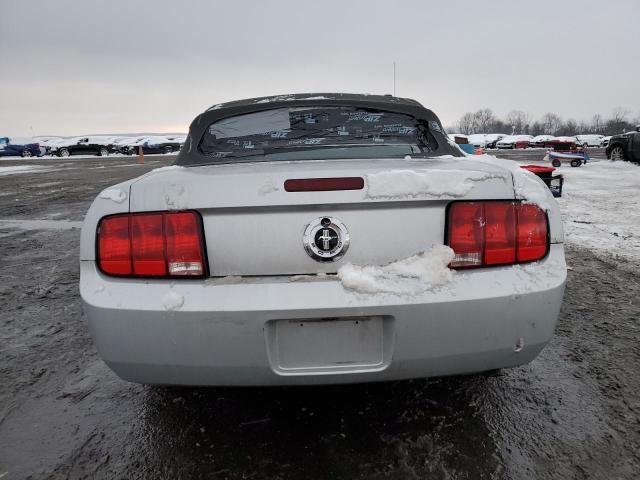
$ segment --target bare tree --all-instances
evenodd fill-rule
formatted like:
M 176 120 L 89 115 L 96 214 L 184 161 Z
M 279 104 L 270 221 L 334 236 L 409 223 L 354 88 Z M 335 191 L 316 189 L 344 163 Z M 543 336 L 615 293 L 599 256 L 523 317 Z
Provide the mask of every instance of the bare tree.
M 563 136 L 572 136 L 578 133 L 578 123 L 573 119 L 569 119 L 563 123 L 561 127 L 556 134 Z
M 492 110 L 487 108 L 476 111 L 474 114 L 474 128 L 476 132 L 481 133 L 489 133 L 490 128 L 495 124 L 496 118 Z
M 532 119 L 531 115 L 519 110 L 515 110 L 508 113 L 506 120 L 507 124 L 511 126 L 513 130 L 512 133 L 515 134 L 520 134 L 527 133 Z
M 610 134 L 614 134 L 621 133 L 627 130 L 632 126 L 628 122 L 628 116 L 630 113 L 630 111 L 622 107 L 617 107 L 612 110 L 612 114 L 610 118 L 607 122 L 606 130 Z
M 466 112 L 460 119 L 458 123 L 459 132 L 463 134 L 470 134 L 474 133 L 474 122 L 475 124 L 474 114 L 470 112 Z
M 612 112 L 611 121 L 616 122 L 626 122 L 627 118 L 630 113 L 630 111 L 622 107 L 617 107 L 612 110 Z
M 545 114 L 541 118 L 541 122 L 544 133 L 550 135 L 557 135 L 562 126 L 562 117 L 550 112 Z
M 600 133 L 603 131 L 604 125 L 603 119 L 601 115 L 599 113 L 594 115 L 593 116 L 591 122 L 591 128 L 594 134 L 595 133 Z

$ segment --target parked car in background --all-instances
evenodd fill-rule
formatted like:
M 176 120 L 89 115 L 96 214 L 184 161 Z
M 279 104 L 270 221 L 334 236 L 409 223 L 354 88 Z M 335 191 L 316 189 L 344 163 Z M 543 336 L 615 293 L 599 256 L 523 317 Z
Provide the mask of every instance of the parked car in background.
M 615 160 L 622 160 L 636 162 L 640 162 L 640 126 L 638 126 L 636 131 L 612 136 L 606 149 L 606 155 L 608 159 Z
M 134 147 L 141 141 L 146 137 L 142 136 L 135 137 L 119 137 L 114 140 L 112 146 L 114 153 L 118 153 L 126 155 L 130 155 L 134 153 Z
M 601 140 L 600 147 L 603 148 L 607 147 L 609 144 L 611 137 L 612 136 L 604 136 Z
M 556 138 L 552 135 L 539 135 L 532 138 L 529 144 L 530 147 L 535 148 L 544 148 L 548 146 L 548 143 Z
M 146 136 L 134 143 L 131 147 L 133 154 L 137 153 L 139 147 L 142 147 L 144 154 L 167 154 L 177 152 L 181 149 L 181 144 L 179 141 L 171 140 L 163 136 Z
M 486 134 L 485 143 L 485 148 L 497 148 L 496 145 L 498 141 L 499 141 L 507 136 L 506 134 L 496 133 L 492 133 L 490 134 Z
M 506 137 L 505 137 L 496 143 L 497 149 L 520 149 L 527 148 L 530 142 L 533 137 L 530 135 L 511 135 Z
M 602 135 L 594 135 L 588 134 L 590 135 L 576 135 L 577 144 L 583 147 L 600 147 L 602 140 L 605 137 Z
M 577 140 L 578 139 L 574 136 L 557 136 L 559 137 L 555 137 L 552 141 L 548 142 L 550 144 L 547 146 L 552 146 L 557 144 L 559 143 L 563 143 L 567 144 L 572 143 L 576 145 L 574 146 L 581 146 Z
M 47 155 L 50 153 L 51 147 L 53 144 L 57 143 L 63 139 L 63 137 L 57 136 L 35 136 L 34 139 L 39 143 L 41 155 Z
M 169 140 L 177 142 L 181 145 L 182 145 L 185 143 L 187 136 L 185 135 L 171 135 L 169 136 L 165 136 L 165 138 L 169 139 Z
M 547 186 L 532 174 L 498 159 L 468 158 L 446 139 L 439 117 L 412 99 L 372 95 L 313 93 L 235 101 L 205 111 L 192 122 L 189 136 L 172 169 L 163 168 L 109 188 L 98 195 L 85 216 L 80 243 L 80 292 L 90 330 L 102 359 L 123 379 L 141 383 L 172 385 L 302 385 L 382 381 L 473 373 L 530 363 L 552 338 L 563 298 L 566 271 L 560 210 Z
M 96 136 L 81 136 L 64 139 L 51 145 L 51 154 L 61 157 L 67 157 L 73 155 L 89 155 L 106 156 L 113 151 L 110 137 Z
M 61 137 L 50 137 L 39 141 L 41 153 L 44 155 L 51 155 L 51 152 L 54 146 L 60 142 L 66 140 Z
M 468 139 L 468 143 L 472 145 L 477 148 L 485 148 L 486 146 L 486 135 L 484 134 L 472 134 L 467 137 Z
M 42 155 L 39 143 L 31 137 L 20 137 L 8 136 L 6 137 L 0 137 L 0 156 L 16 156 L 25 157 L 40 156 Z

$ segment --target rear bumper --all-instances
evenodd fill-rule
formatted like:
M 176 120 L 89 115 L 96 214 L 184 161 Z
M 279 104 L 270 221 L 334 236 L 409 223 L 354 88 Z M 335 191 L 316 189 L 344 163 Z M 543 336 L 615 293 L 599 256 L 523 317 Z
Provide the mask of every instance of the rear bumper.
M 440 290 L 406 298 L 390 295 L 359 295 L 346 290 L 336 278 L 272 277 L 175 282 L 152 280 L 144 282 L 103 277 L 91 261 L 82 261 L 80 289 L 92 336 L 103 359 L 122 379 L 141 383 L 191 385 L 281 385 L 364 382 L 460 374 L 520 365 L 534 360 L 552 336 L 562 301 L 566 276 L 563 245 L 555 244 L 545 260 L 525 267 L 503 267 L 457 273 L 453 282 Z M 287 369 L 278 354 L 278 321 L 338 318 L 375 317 L 381 319 L 381 361 L 374 364 L 347 363 L 319 365 L 315 368 Z M 318 351 L 318 346 L 345 338 L 328 337 L 321 327 L 305 338 L 311 350 Z

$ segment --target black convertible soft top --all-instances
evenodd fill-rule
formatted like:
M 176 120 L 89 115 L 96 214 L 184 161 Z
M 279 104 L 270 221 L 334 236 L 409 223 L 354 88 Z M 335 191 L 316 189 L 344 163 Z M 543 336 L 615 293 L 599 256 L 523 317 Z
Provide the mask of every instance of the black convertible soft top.
M 389 95 L 352 94 L 348 93 L 304 93 L 302 94 L 279 95 L 239 100 L 215 105 L 211 107 L 196 117 L 190 125 L 189 134 L 182 149 L 177 157 L 176 164 L 184 166 L 216 163 L 220 161 L 204 154 L 198 146 L 206 131 L 211 124 L 225 118 L 273 109 L 321 106 L 332 107 L 353 107 L 383 111 L 409 115 L 428 126 L 429 130 L 437 140 L 438 148 L 433 155 L 452 155 L 459 156 L 460 152 L 449 144 L 445 131 L 438 117 L 414 99 L 396 97 Z

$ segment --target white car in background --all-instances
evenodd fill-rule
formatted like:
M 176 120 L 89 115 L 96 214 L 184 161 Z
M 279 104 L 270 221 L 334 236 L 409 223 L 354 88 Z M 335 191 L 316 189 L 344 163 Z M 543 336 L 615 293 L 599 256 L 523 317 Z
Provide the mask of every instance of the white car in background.
M 52 136 L 47 136 L 45 137 L 33 137 L 37 139 L 40 146 L 41 153 L 44 155 L 49 155 L 53 146 L 60 142 L 66 139 L 62 137 Z
M 484 148 L 486 145 L 486 135 L 484 134 L 472 134 L 467 137 L 468 139 L 469 144 L 473 145 L 475 147 L 480 148 Z
M 602 135 L 576 135 L 577 144 L 584 147 L 600 147 L 604 136 Z
M 604 136 L 601 140 L 600 147 L 602 147 L 604 148 L 608 146 L 612 136 Z
M 485 134 L 485 147 L 488 148 L 497 148 L 496 146 L 498 141 L 499 141 L 507 136 L 506 134 L 498 133 L 493 133 L 489 134 Z
M 506 149 L 527 148 L 530 142 L 533 137 L 530 135 L 511 135 L 503 138 L 496 143 L 496 147 L 499 149 Z
M 574 143 L 578 146 L 581 146 L 578 141 L 578 139 L 574 136 L 557 136 L 559 137 L 555 137 L 554 141 L 557 142 L 570 143 Z
M 468 140 L 474 147 L 483 148 L 495 148 L 495 144 L 500 140 L 506 137 L 506 134 L 473 134 L 468 136 Z
M 146 137 L 142 136 L 135 136 L 133 137 L 122 137 L 115 139 L 113 146 L 115 151 L 119 153 L 126 154 L 132 154 L 135 146 Z
M 287 95 L 231 102 L 203 112 L 196 119 L 174 166 L 162 168 L 101 191 L 86 215 L 80 241 L 80 291 L 91 332 L 101 357 L 121 378 L 139 383 L 185 385 L 293 385 L 366 382 L 470 373 L 520 365 L 534 360 L 553 335 L 563 296 L 566 274 L 561 217 L 557 204 L 543 181 L 517 164 L 487 156 L 468 157 L 449 142 L 437 116 L 414 100 L 385 96 L 324 93 Z

